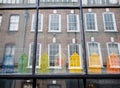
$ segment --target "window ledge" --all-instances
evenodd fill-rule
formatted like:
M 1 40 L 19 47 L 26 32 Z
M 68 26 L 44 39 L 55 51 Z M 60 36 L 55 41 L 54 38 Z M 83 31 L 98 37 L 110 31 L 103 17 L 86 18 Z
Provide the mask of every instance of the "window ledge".
M 97 30 L 84 30 L 87 32 L 100 32 Z
M 107 33 L 108 32 L 112 32 L 117 33 L 119 31 L 113 30 L 114 31 L 108 30 L 103 31 Z
M 69 32 L 81 32 L 79 31 L 66 31 Z
M 36 31 L 32 30 L 30 32 L 32 33 Z M 38 32 L 43 32 L 40 30 L 38 30 Z
M 62 67 L 49 67 L 47 68 L 54 69 L 62 69 Z

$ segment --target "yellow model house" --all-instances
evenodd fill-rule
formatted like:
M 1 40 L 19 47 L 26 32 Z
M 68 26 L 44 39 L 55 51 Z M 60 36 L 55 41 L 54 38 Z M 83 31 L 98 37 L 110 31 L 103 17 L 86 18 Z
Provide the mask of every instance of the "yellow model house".
M 99 55 L 97 53 L 93 53 L 89 58 L 89 62 L 87 63 L 89 63 L 88 68 L 88 72 L 91 73 L 101 73 L 101 63 Z
M 70 60 L 69 63 L 69 72 L 72 73 L 82 73 L 82 68 L 81 59 L 79 55 L 78 55 L 76 52 L 72 54 L 69 60 Z

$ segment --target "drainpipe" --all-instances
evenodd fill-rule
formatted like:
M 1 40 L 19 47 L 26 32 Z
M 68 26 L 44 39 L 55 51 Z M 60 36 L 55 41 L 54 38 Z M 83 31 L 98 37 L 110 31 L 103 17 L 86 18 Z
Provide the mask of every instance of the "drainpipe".
M 23 44 L 22 49 L 23 47 L 22 52 L 23 54 L 25 51 L 25 45 L 26 35 L 26 31 L 27 23 L 29 15 L 28 11 L 25 11 L 24 16 L 25 19 L 24 22 L 23 35 L 23 43 L 22 41 Z

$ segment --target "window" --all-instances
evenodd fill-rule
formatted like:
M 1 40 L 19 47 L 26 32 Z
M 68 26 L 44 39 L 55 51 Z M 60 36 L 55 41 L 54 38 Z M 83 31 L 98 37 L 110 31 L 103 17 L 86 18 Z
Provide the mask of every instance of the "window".
M 49 19 L 50 17 L 49 22 L 49 32 L 60 32 L 61 30 L 61 15 L 57 14 L 50 14 Z
M 9 27 L 9 31 L 17 31 L 18 30 L 19 22 L 19 15 L 11 15 L 10 17 L 10 21 L 9 25 L 10 23 Z
M 106 12 L 104 13 L 103 14 L 104 27 L 104 30 L 107 31 L 117 31 L 115 19 L 114 13 L 110 12 Z
M 107 44 L 108 52 L 109 56 L 111 53 L 116 53 L 114 54 L 120 55 L 120 48 L 119 43 L 114 42 L 110 42 L 108 43 Z
M 80 55 L 80 45 L 76 44 L 72 43 L 74 44 L 69 44 L 68 48 L 69 46 L 68 51 L 69 49 L 69 54 L 68 52 L 69 57 L 74 53 L 78 53 L 76 54 Z
M 88 5 L 91 4 L 92 5 L 97 4 L 101 4 L 101 0 L 87 0 Z
M 9 4 L 19 4 L 21 0 L 0 0 L 0 3 Z
M 77 2 L 79 0 L 39 0 L 42 2 Z
M 36 0 L 28 0 L 28 3 L 31 4 L 35 4 L 36 2 Z
M 30 43 L 29 48 L 29 58 L 28 65 L 31 69 L 32 65 L 33 55 L 33 50 L 34 46 L 33 43 Z M 37 46 L 37 50 L 36 61 L 36 66 L 38 69 L 40 65 L 39 60 L 41 53 L 41 46 L 38 42 Z
M 77 68 L 79 68 L 77 69 L 81 68 L 81 63 L 80 50 L 80 45 L 78 44 L 76 44 L 72 43 L 74 44 L 69 44 L 68 47 L 68 53 L 69 63 L 69 67 L 70 69 Z M 73 56 L 75 58 L 70 58 Z M 75 54 L 75 56 L 72 55 Z
M 98 65 L 98 62 L 96 62 L 96 60 L 98 61 L 100 61 L 100 66 L 102 66 L 102 55 L 101 55 L 100 44 L 98 42 L 89 42 L 87 43 L 88 44 L 88 57 L 89 57 L 95 54 L 97 54 L 100 57 L 95 59 L 93 58 L 93 60 L 91 60 L 91 62 L 89 62 L 89 65 L 91 65 L 90 63 L 94 63 L 94 64 L 92 64 L 92 65 Z M 98 59 L 98 60 L 97 59 Z M 100 60 L 99 60 L 100 59 Z M 90 61 L 90 60 L 89 60 Z M 93 60 L 94 60 L 94 61 Z M 96 63 L 95 63 L 96 62 Z
M 2 16 L 0 14 L 0 25 L 1 27 L 2 20 Z
M 15 51 L 15 45 L 13 44 L 6 44 L 5 47 L 5 52 L 4 56 L 9 56 L 9 55 L 13 57 L 14 57 Z
M 61 48 L 59 44 L 55 43 L 50 43 L 52 44 L 49 44 L 48 48 L 49 62 L 49 67 L 52 68 L 60 68 L 61 66 L 61 54 L 60 56 L 61 52 Z
M 110 5 L 110 0 L 102 0 L 102 4 L 108 5 L 109 3 Z
M 15 45 L 13 44 L 6 44 L 5 46 L 5 50 L 4 54 L 3 63 L 2 62 L 3 66 L 2 70 L 3 68 L 3 72 L 13 72 L 13 68 L 12 68 L 14 63 L 14 59 L 15 49 Z
M 96 53 L 101 57 L 100 46 L 100 44 L 96 42 L 88 42 L 88 56 L 93 55 L 91 54 Z
M 42 31 L 43 23 L 43 16 L 44 15 L 40 14 L 39 14 L 38 18 L 39 16 L 38 23 L 38 31 L 42 32 L 40 31 Z M 33 14 L 32 17 L 32 24 L 31 31 L 35 31 L 36 23 L 35 18 L 36 20 L 36 14 Z
M 74 14 L 71 14 L 67 15 L 67 31 L 70 32 L 79 32 L 79 19 L 78 15 Z
M 85 26 L 86 24 L 85 28 L 86 26 L 86 31 L 98 31 L 97 22 L 96 14 L 94 13 L 86 13 L 85 16 Z

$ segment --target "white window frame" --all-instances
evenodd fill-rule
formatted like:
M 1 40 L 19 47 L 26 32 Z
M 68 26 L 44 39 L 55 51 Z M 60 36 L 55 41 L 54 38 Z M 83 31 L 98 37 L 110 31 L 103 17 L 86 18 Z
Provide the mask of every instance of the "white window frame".
M 10 16 L 9 27 L 9 31 L 18 31 L 19 27 L 20 16 L 18 15 L 12 15 Z M 13 23 L 11 19 L 12 19 L 13 16 L 15 21 L 17 19 L 17 22 L 13 21 Z M 11 30 L 11 26 L 15 26 L 17 28 L 12 28 Z M 19 18 L 15 18 L 16 17 L 17 17 Z
M 49 31 L 47 32 L 61 32 L 61 15 L 56 13 L 54 13 L 52 14 L 49 15 Z M 59 16 L 58 20 L 59 18 L 59 27 L 58 28 L 60 29 L 56 30 L 51 30 L 51 21 L 52 23 L 51 15 L 55 15 L 53 14 L 58 15 Z
M 80 32 L 79 21 L 79 15 L 77 14 L 68 14 L 67 17 L 67 32 Z M 76 21 L 77 28 L 76 26 L 77 29 L 75 30 L 69 30 L 69 16 L 72 15 L 76 16 L 77 23 Z
M 0 27 L 2 23 L 2 15 L 0 15 Z
M 33 44 L 33 48 L 34 48 L 33 42 L 29 44 L 29 54 L 28 55 L 29 55 L 29 58 L 28 58 L 28 68 L 32 68 L 32 65 L 30 65 L 30 60 L 31 58 L 30 58 L 30 55 L 31 55 L 31 48 Z M 36 68 L 40 68 L 40 63 L 42 62 L 40 61 L 40 56 L 41 56 L 41 44 L 40 43 L 38 43 L 39 44 L 39 58 L 38 58 L 38 61 L 39 61 L 37 66 L 36 66 Z M 33 53 L 32 53 L 33 54 Z M 33 59 L 33 58 L 32 59 Z M 37 58 L 36 58 L 37 59 Z M 32 60 L 31 60 L 32 61 Z M 37 61 L 37 60 L 36 61 Z
M 43 30 L 43 14 L 40 14 L 39 12 L 38 18 L 40 17 L 41 19 L 40 20 L 38 19 L 38 32 L 42 32 Z M 32 19 L 31 32 L 35 32 L 36 24 L 36 14 L 32 14 Z M 39 22 L 41 25 L 39 27 Z
M 112 12 L 104 12 L 103 15 L 103 17 L 104 29 L 105 32 L 118 32 L 117 29 L 115 17 L 115 14 Z M 113 22 L 114 24 L 113 23 L 114 30 L 106 30 L 105 19 L 104 15 L 106 14 L 111 14 L 112 16 Z
M 86 31 L 96 31 L 94 32 L 98 31 L 97 18 L 96 13 L 90 12 L 86 13 L 85 14 L 85 27 Z M 94 26 L 95 24 L 95 29 L 87 29 L 87 15 L 89 14 L 93 14 L 94 16 L 94 24 L 95 22 Z
M 50 45 L 55 43 L 51 43 L 49 44 L 48 45 L 48 61 L 49 63 L 48 64 L 49 68 L 57 69 L 61 69 L 62 68 L 61 65 L 62 61 L 61 63 L 61 45 L 57 43 L 54 44 L 58 44 L 59 48 L 59 66 L 50 66 Z
M 68 44 L 68 62 L 69 64 L 68 69 L 78 69 L 82 68 L 82 58 L 81 54 L 82 55 L 80 51 L 81 51 L 81 45 L 79 44 L 72 43 L 70 44 Z M 70 51 L 70 45 L 74 45 L 73 44 L 78 45 L 79 49 L 80 62 L 81 67 L 80 65 L 80 67 L 73 67 L 75 66 L 71 67 L 70 66 L 70 56 L 71 58 Z
M 119 54 L 116 55 L 120 55 L 120 48 L 120 44 L 116 42 L 107 42 L 107 47 L 108 55 L 110 55 L 111 54 L 109 50 L 109 44 L 117 44 L 118 48 L 118 52 Z
M 5 45 L 5 52 L 4 52 L 4 56 L 6 56 L 6 53 L 8 50 L 7 49 L 8 46 L 10 50 L 10 55 L 12 55 L 14 59 L 14 55 L 15 55 L 15 45 L 14 44 L 7 44 Z M 6 51 L 7 50 L 7 51 Z
M 101 50 L 100 43 L 96 42 L 87 42 L 87 45 L 88 57 L 90 57 L 89 46 L 90 43 L 94 43 L 98 45 L 98 50 L 99 54 L 98 54 L 100 58 L 100 66 L 103 67 L 103 63 Z M 90 60 L 88 63 L 90 64 Z M 98 64 L 97 66 L 99 67 Z M 95 64 L 94 66 L 96 66 Z M 93 66 L 93 65 L 92 64 L 92 66 Z

